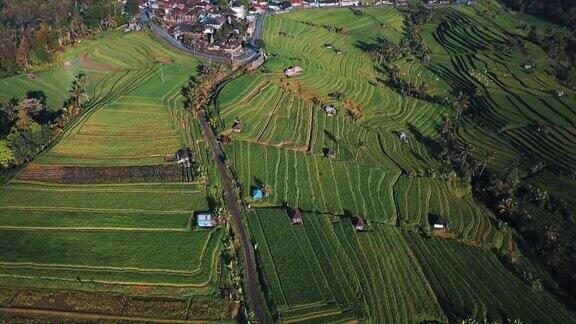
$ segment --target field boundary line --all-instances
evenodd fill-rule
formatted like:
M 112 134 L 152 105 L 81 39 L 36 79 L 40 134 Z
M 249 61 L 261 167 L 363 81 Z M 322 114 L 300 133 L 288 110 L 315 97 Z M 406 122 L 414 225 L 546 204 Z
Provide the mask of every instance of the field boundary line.
M 21 267 L 36 268 L 46 268 L 65 269 L 69 270 L 78 269 L 105 271 L 124 272 L 130 272 L 153 273 L 164 274 L 187 275 L 195 275 L 202 270 L 199 268 L 192 271 L 177 270 L 163 269 L 157 269 L 151 268 L 147 269 L 131 267 L 108 267 L 92 265 L 78 265 L 56 264 L 48 264 L 28 262 L 0 262 L 0 267 L 8 267 L 17 268 Z
M 194 232 L 186 228 L 140 228 L 118 227 L 41 227 L 33 226 L 29 227 L 21 226 L 6 226 L 0 225 L 0 230 L 9 231 L 68 231 L 91 232 L 157 232 Z
M 31 315 L 32 313 L 36 315 L 49 315 L 62 317 L 75 320 L 100 321 L 98 320 L 125 321 L 139 323 L 145 322 L 152 323 L 206 323 L 206 321 L 198 320 L 189 320 L 167 319 L 139 317 L 94 313 L 82 312 L 78 312 L 58 310 L 33 308 L 13 307 L 0 307 L 0 313 L 10 314 Z
M 209 286 L 210 280 L 207 281 L 207 282 L 195 284 L 185 284 L 163 283 L 137 282 L 116 281 L 112 281 L 95 279 L 91 279 L 90 281 L 86 280 L 85 283 L 92 282 L 106 285 L 129 286 L 161 287 L 184 288 L 204 288 Z M 32 276 L 26 276 L 12 275 L 0 274 L 0 277 L 8 278 L 12 278 L 34 280 L 44 280 L 57 281 L 74 282 L 78 282 L 77 279 L 69 278 L 44 277 Z
M 68 211 L 79 212 L 77 211 L 86 212 L 101 212 L 124 213 L 151 213 L 160 214 L 187 213 L 193 213 L 196 211 L 190 210 L 175 210 L 171 211 L 157 210 L 129 209 L 117 209 L 95 208 L 82 208 L 58 206 L 51 207 L 37 206 L 0 206 L 0 210 L 27 210 L 50 211 Z

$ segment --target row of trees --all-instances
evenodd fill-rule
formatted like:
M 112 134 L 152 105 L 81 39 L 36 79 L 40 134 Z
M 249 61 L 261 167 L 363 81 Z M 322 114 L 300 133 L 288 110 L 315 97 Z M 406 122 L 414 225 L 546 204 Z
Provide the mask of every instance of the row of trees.
M 129 18 L 124 14 L 122 4 L 114 0 L 0 0 L 0 41 L 2 45 L 0 49 L 0 76 L 5 76 L 27 70 L 31 68 L 49 64 L 51 58 L 55 51 L 64 49 L 68 45 L 77 41 L 89 34 L 112 28 L 124 23 Z
M 520 12 L 533 14 L 553 21 L 564 25 L 574 31 L 576 31 L 576 2 L 568 0 L 500 0 L 505 4 L 512 9 Z
M 51 111 L 46 103 L 46 97 L 43 92 L 35 91 L 28 92 L 25 97 L 20 100 L 13 98 L 4 104 L 0 105 L 0 171 L 25 164 L 46 147 L 52 140 L 55 134 L 59 132 L 70 119 L 80 113 L 82 105 L 89 99 L 86 93 L 86 77 L 81 74 L 74 81 L 69 92 L 70 98 L 66 101 L 62 110 L 58 112 Z
M 576 36 L 573 34 L 569 35 L 557 33 L 546 35 L 536 26 L 532 26 L 527 38 L 532 42 L 540 46 L 552 58 L 554 65 L 556 78 L 570 88 L 576 89 L 576 70 L 574 67 L 576 64 Z

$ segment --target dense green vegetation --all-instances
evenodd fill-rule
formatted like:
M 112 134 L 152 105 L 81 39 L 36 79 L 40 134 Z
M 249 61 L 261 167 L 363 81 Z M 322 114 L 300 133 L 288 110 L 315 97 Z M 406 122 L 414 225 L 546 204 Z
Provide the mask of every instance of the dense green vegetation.
M 266 18 L 264 40 L 270 58 L 260 72 L 231 79 L 219 92 L 212 110 L 216 127 L 232 141 L 224 146 L 240 185 L 240 196 L 256 211 L 245 214 L 255 241 L 265 297 L 273 318 L 289 321 L 339 321 L 351 318 L 390 321 L 487 319 L 493 321 L 573 321 L 574 288 L 570 273 L 574 266 L 573 246 L 576 208 L 567 192 L 574 192 L 574 143 L 575 98 L 564 79 L 557 78 L 557 63 L 545 47 L 528 40 L 530 29 L 516 23 L 518 19 L 492 1 L 482 1 L 472 6 L 445 6 L 430 10 L 422 7 L 392 8 L 304 10 Z M 304 210 L 304 226 L 291 225 L 286 211 L 266 209 L 284 205 Z M 366 233 L 355 233 L 351 220 L 360 214 L 368 224 Z M 301 75 L 288 78 L 282 72 L 293 65 L 304 68 Z M 267 197 L 260 201 L 250 198 L 253 187 L 263 187 Z M 428 302 L 402 300 L 402 289 L 415 289 L 408 294 Z M 330 104 L 338 110 L 336 116 L 328 116 L 323 109 Z M 442 221 L 448 229 L 434 230 L 432 224 Z M 241 121 L 243 130 L 235 134 L 230 128 Z
M 44 1 L 28 0 L 1 0 L 0 5 L 0 40 L 3 45 L 0 51 L 0 76 L 3 77 L 23 71 L 35 71 L 47 69 L 60 50 L 64 50 L 68 46 L 81 41 L 86 36 L 100 33 L 105 30 L 116 27 L 128 21 L 131 17 L 124 14 L 120 2 L 111 0 L 48 0 Z

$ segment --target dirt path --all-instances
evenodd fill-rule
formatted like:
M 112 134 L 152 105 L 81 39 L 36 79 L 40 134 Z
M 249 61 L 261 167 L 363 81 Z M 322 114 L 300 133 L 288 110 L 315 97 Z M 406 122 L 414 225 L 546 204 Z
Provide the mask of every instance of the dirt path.
M 197 115 L 198 120 L 202 127 L 203 133 L 212 152 L 216 164 L 224 185 L 225 198 L 232 215 L 235 231 L 240 237 L 244 253 L 244 264 L 249 295 L 249 300 L 255 315 L 257 323 L 266 323 L 265 318 L 258 294 L 258 282 L 253 248 L 246 232 L 236 195 L 234 183 L 231 175 L 226 166 L 226 161 L 222 151 L 218 144 L 214 133 L 208 122 L 206 115 L 204 111 L 199 111 Z
M 77 312 L 54 310 L 50 310 L 30 308 L 21 308 L 12 307 L 8 308 L 0 308 L 0 320 L 3 317 L 21 317 L 37 319 L 40 316 L 55 317 L 63 319 L 71 320 L 75 322 L 79 321 L 84 322 L 94 322 L 109 321 L 113 323 L 120 322 L 147 323 L 205 323 L 206 321 L 179 320 L 139 317 L 119 316 L 103 314 Z

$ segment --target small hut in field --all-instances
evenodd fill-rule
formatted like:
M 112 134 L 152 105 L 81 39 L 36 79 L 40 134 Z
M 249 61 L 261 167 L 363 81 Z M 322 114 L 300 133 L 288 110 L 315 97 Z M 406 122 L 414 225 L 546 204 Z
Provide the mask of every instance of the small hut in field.
M 300 225 L 303 224 L 303 220 L 301 212 L 299 209 L 300 208 L 296 208 L 292 210 L 291 220 L 293 225 L 298 224 Z
M 238 133 L 242 132 L 243 128 L 244 127 L 242 122 L 241 122 L 237 119 L 235 119 L 232 126 L 232 130 L 236 133 Z
M 174 156 L 174 161 L 179 164 L 185 164 L 187 165 L 192 163 L 195 161 L 192 153 L 190 149 L 186 148 L 182 148 L 177 151 Z
M 285 70 L 284 71 L 285 76 L 288 77 L 292 77 L 297 76 L 303 73 L 304 69 L 298 66 L 294 66 L 296 67 L 291 67 Z
M 215 222 L 212 216 L 212 214 L 208 213 L 199 213 L 197 216 L 197 223 L 199 227 L 206 228 L 214 227 L 215 226 Z
M 326 115 L 331 117 L 336 115 L 337 111 L 333 106 L 327 106 L 324 108 Z
M 356 231 L 364 231 L 365 229 L 365 222 L 362 216 L 363 215 L 357 215 L 355 219 L 355 224 L 354 224 Z
M 336 149 L 334 148 L 327 148 L 324 153 L 327 158 L 335 158 L 337 153 Z

